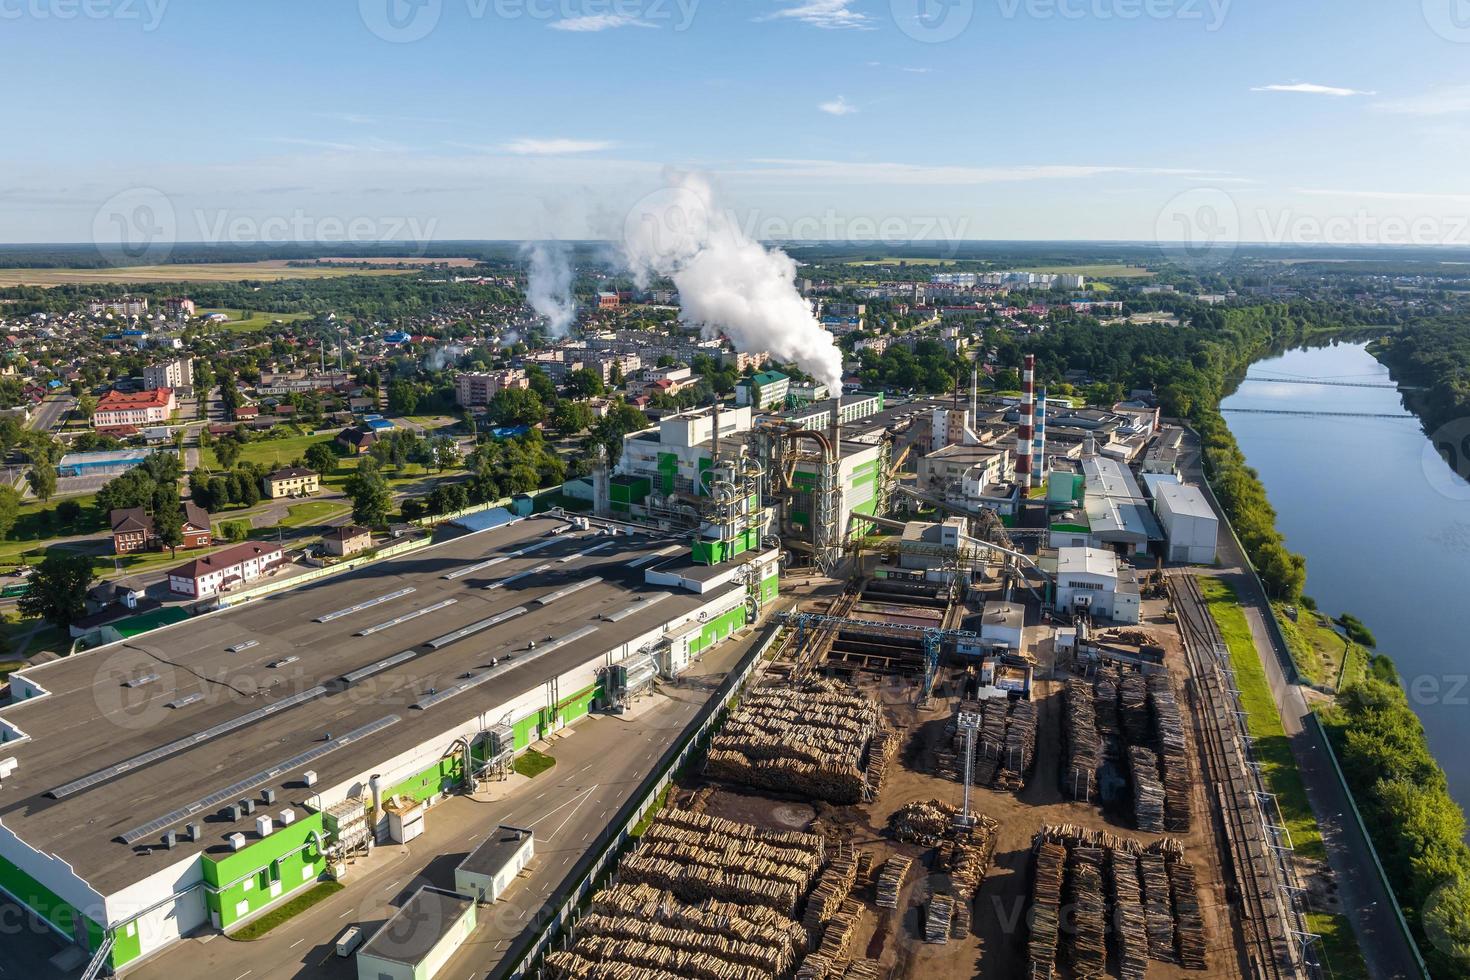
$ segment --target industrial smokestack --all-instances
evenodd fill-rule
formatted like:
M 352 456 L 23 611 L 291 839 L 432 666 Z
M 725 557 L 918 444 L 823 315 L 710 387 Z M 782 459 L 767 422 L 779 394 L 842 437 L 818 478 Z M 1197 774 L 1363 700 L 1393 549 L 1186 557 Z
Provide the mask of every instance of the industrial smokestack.
M 1032 459 L 1031 471 L 1033 486 L 1040 485 L 1045 481 L 1045 465 L 1044 461 L 1046 437 L 1047 392 L 1044 387 L 1036 397 L 1035 406 Z
M 1025 356 L 1022 379 L 1022 392 L 1017 435 L 1016 453 L 1017 457 L 1016 470 L 1018 485 L 1029 489 L 1032 484 L 1033 431 L 1035 410 L 1034 401 L 1034 355 L 1029 354 Z
M 833 405 L 830 428 L 830 438 L 834 462 L 840 459 L 840 446 L 842 391 L 839 384 Z

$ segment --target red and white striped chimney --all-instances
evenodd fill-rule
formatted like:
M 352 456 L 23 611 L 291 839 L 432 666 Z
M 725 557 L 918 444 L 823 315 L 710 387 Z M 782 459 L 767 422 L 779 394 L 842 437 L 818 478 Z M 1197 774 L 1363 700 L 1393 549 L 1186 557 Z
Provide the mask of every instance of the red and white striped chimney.
M 1035 356 L 1028 353 L 1025 357 L 1022 379 L 1022 393 L 1017 435 L 1016 451 L 1017 455 L 1016 472 L 1018 485 L 1029 489 L 1032 481 L 1033 431 L 1034 421 L 1034 374 Z

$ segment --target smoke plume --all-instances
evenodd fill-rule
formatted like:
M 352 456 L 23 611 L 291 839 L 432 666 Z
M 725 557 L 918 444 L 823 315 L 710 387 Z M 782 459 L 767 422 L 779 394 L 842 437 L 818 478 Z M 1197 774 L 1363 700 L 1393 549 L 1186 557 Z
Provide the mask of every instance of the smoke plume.
M 679 292 L 683 320 L 698 326 L 708 339 L 723 332 L 740 352 L 768 351 L 782 361 L 793 362 L 837 394 L 841 389 L 842 357 L 831 334 L 821 326 L 795 285 L 796 263 L 781 250 L 769 249 L 748 237 L 730 216 L 718 207 L 711 185 L 698 174 L 669 174 L 666 186 L 642 199 L 625 220 L 622 247 L 625 260 L 642 287 L 654 276 L 668 276 Z
M 576 305 L 571 293 L 572 273 L 567 247 L 557 242 L 529 244 L 522 250 L 529 260 L 527 291 L 527 302 L 535 312 L 548 320 L 550 333 L 557 338 L 567 334 L 575 318 Z

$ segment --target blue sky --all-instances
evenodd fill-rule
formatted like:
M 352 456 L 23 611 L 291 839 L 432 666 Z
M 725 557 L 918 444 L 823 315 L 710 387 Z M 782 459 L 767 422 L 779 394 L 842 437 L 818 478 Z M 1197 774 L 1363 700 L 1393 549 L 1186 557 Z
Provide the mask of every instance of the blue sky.
M 250 0 L 0 0 L 0 53 L 11 80 L 0 160 L 0 240 L 90 241 L 147 201 L 176 239 L 386 237 L 485 238 L 606 237 L 668 167 L 707 171 L 745 227 L 767 238 L 1152 239 L 1205 222 L 1244 240 L 1470 241 L 1470 0 L 902 0 Z

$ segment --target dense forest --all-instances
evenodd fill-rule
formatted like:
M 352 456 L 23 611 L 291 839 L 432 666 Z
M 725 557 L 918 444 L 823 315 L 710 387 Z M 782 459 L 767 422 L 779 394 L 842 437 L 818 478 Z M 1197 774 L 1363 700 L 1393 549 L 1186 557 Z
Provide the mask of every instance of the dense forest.
M 1461 477 L 1470 477 L 1470 320 L 1462 318 L 1444 318 L 1417 324 L 1412 328 L 1386 336 L 1374 345 L 1373 353 L 1388 366 L 1397 383 L 1422 389 L 1408 394 L 1407 399 L 1441 453 Z

